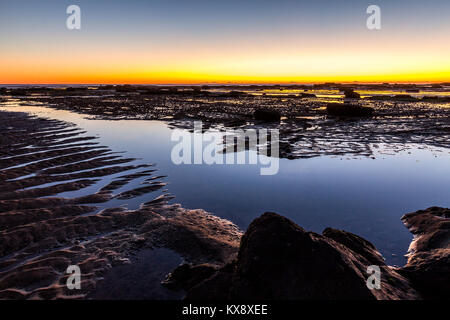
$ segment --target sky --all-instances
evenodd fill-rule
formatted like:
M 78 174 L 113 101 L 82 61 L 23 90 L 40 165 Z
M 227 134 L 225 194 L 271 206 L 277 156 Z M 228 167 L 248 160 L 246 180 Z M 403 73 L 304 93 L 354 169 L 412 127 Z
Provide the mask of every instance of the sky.
M 450 82 L 450 0 L 307 0 L 279 0 L 275 1 L 255 0 L 192 0 L 145 0 L 140 1 L 100 0 L 69 1 L 63 0 L 0 0 L 0 83 L 11 84 L 139 83 L 146 84 L 247 83 L 369 82 Z M 66 26 L 66 7 L 75 4 L 81 8 L 81 30 L 69 30 Z M 381 9 L 381 30 L 369 30 L 366 26 L 367 15 L 366 10 L 369 5 L 378 5 Z

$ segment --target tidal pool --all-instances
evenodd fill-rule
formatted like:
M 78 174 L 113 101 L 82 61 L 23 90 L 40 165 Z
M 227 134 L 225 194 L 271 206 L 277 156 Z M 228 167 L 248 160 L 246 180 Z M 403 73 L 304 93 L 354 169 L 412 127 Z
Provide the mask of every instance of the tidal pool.
M 38 106 L 21 106 L 5 103 L 0 110 L 28 112 L 39 116 L 72 122 L 86 131 L 86 135 L 96 135 L 100 144 L 110 147 L 114 151 L 123 151 L 125 157 L 138 158 L 137 163 L 156 163 L 157 175 L 166 175 L 167 189 L 176 198 L 171 201 L 181 203 L 183 207 L 192 209 L 201 208 L 233 222 L 244 230 L 252 220 L 266 211 L 273 211 L 290 218 L 305 229 L 320 232 L 327 227 L 342 229 L 355 233 L 369 240 L 379 249 L 389 264 L 402 265 L 406 262 L 405 256 L 412 236 L 399 219 L 403 214 L 433 206 L 450 207 L 450 150 L 425 147 L 421 145 L 409 145 L 408 149 L 395 153 L 387 152 L 382 145 L 375 149 L 374 159 L 362 156 L 324 156 L 297 160 L 280 159 L 279 172 L 271 176 L 260 175 L 260 165 L 175 165 L 171 160 L 171 150 L 177 142 L 171 141 L 172 129 L 165 122 L 140 120 L 93 120 L 84 115 Z M 100 206 L 124 205 L 131 209 L 137 208 L 143 202 L 151 200 L 162 190 L 127 200 L 113 200 Z M 111 179 L 110 175 L 97 184 L 75 192 L 67 192 L 60 195 L 71 197 L 97 190 Z

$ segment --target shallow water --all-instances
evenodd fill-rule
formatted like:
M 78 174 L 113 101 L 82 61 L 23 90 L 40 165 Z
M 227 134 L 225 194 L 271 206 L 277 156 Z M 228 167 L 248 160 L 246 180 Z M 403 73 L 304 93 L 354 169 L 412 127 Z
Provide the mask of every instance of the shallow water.
M 130 259 L 130 263 L 118 266 L 108 271 L 104 277 L 104 281 L 100 282 L 95 291 L 87 297 L 89 299 L 112 300 L 175 300 L 182 299 L 184 295 L 183 290 L 175 291 L 164 287 L 160 284 L 165 279 L 167 274 L 178 266 L 182 261 L 181 257 L 171 250 L 160 248 L 143 250 L 139 252 Z
M 110 147 L 114 151 L 125 151 L 124 156 L 138 158 L 140 163 L 156 163 L 157 175 L 167 175 L 167 190 L 177 197 L 171 201 L 180 203 L 187 208 L 201 208 L 234 222 L 244 230 L 252 220 L 266 211 L 274 211 L 286 216 L 308 230 L 320 232 L 326 227 L 343 229 L 357 234 L 373 242 L 390 264 L 403 265 L 405 261 L 404 257 L 412 237 L 400 220 L 402 214 L 433 206 L 450 207 L 450 153 L 448 149 L 431 149 L 415 144 L 403 152 L 389 154 L 379 147 L 374 159 L 363 157 L 335 157 L 327 156 L 294 160 L 280 159 L 278 174 L 271 176 L 261 176 L 259 165 L 174 165 L 170 158 L 172 147 L 177 143 L 170 140 L 172 130 L 162 121 L 128 120 L 113 121 L 103 120 L 90 120 L 85 116 L 66 111 L 47 108 L 10 106 L 0 108 L 12 111 L 26 111 L 40 116 L 69 121 L 87 131 L 86 136 L 98 135 L 100 144 Z M 142 202 L 151 200 L 163 192 L 158 191 L 128 200 L 113 200 L 101 206 L 124 205 L 131 209 L 137 208 Z M 73 197 L 96 191 L 114 176 L 110 176 L 97 184 L 75 192 L 65 192 L 62 196 Z M 139 186 L 140 181 L 136 179 L 135 184 Z

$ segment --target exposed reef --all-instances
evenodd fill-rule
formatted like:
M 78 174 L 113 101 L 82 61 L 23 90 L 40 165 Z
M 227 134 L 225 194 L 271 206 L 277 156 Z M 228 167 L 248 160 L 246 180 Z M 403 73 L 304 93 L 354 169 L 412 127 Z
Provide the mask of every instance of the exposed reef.
M 431 207 L 431 208 L 407 214 L 401 218 L 415 237 L 410 246 L 407 265 L 397 271 L 409 279 L 427 298 L 450 298 L 450 209 Z
M 0 299 L 62 299 L 103 298 L 105 294 L 96 291 L 101 281 L 111 281 L 108 275 L 113 268 L 131 263 L 135 254 L 147 250 L 166 247 L 181 256 L 186 263 L 175 270 L 164 283 L 171 288 L 186 290 L 186 299 L 435 299 L 449 298 L 449 209 L 433 208 L 405 215 L 402 220 L 415 236 L 406 266 L 395 268 L 386 265 L 382 256 L 371 243 L 349 232 L 328 228 L 321 234 L 306 231 L 285 218 L 273 213 L 267 213 L 253 222 L 244 235 L 235 225 L 201 210 L 188 210 L 168 201 L 173 198 L 164 188 L 163 176 L 158 176 L 155 165 L 143 163 L 123 156 L 96 142 L 96 138 L 87 136 L 78 128 L 66 122 L 39 118 L 16 112 L 0 112 L 0 175 Z M 70 291 L 66 285 L 68 265 L 79 265 L 83 273 L 82 290 Z M 154 199 L 145 201 L 137 210 L 108 205 L 110 200 L 124 200 L 154 193 Z M 367 269 L 371 265 L 380 266 L 382 283 L 380 291 L 366 287 Z M 97 191 L 73 197 L 62 197 L 60 193 L 80 190 L 97 184 Z M 131 181 L 143 184 L 127 189 Z M 113 174 L 115 178 L 103 180 Z
M 350 84 L 327 83 L 311 85 L 247 85 L 171 86 L 112 86 L 53 88 L 36 88 L 4 89 L 0 91 L 6 104 L 40 105 L 82 113 L 97 119 L 148 119 L 165 121 L 173 128 L 192 129 L 193 121 L 201 120 L 205 129 L 210 128 L 222 131 L 232 128 L 243 129 L 267 128 L 279 130 L 280 148 L 280 157 L 291 159 L 315 157 L 325 155 L 374 157 L 381 148 L 389 154 L 406 149 L 417 143 L 429 148 L 450 148 L 450 98 L 447 94 L 450 89 L 445 83 L 428 85 L 392 84 Z M 336 103 L 346 103 L 351 100 L 351 106 L 346 104 L 336 107 Z
M 327 104 L 327 111 L 329 115 L 343 117 L 369 117 L 373 115 L 374 113 L 374 109 L 370 107 L 365 107 L 357 105 L 349 104 L 343 103 L 345 104 L 335 103 L 331 103 Z

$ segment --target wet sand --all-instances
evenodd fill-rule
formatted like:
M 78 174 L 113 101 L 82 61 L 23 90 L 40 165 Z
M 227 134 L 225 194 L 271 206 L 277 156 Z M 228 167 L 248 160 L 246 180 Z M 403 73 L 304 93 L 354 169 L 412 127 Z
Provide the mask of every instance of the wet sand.
M 241 233 L 239 229 L 230 222 L 216 217 L 202 210 L 186 210 L 179 205 L 167 204 L 172 195 L 164 193 L 152 200 L 142 204 L 139 210 L 128 210 L 122 207 L 113 207 L 97 211 L 97 205 L 118 197 L 127 199 L 162 188 L 164 184 L 155 175 L 156 168 L 150 164 L 135 165 L 130 163 L 133 159 L 127 159 L 110 151 L 107 147 L 96 145 L 94 137 L 79 137 L 81 131 L 69 123 L 39 118 L 16 112 L 0 112 L 0 147 L 2 156 L 0 160 L 1 173 L 0 216 L 0 298 L 19 299 L 85 298 L 87 294 L 95 292 L 97 284 L 113 266 L 128 263 L 132 254 L 142 249 L 165 248 L 175 251 L 184 261 L 201 263 L 206 262 L 220 265 L 232 258 L 237 249 Z M 101 178 L 114 174 L 119 174 L 117 178 L 94 193 L 75 198 L 65 198 L 57 195 L 61 192 L 79 190 L 91 185 Z M 65 271 L 69 265 L 78 265 L 82 272 L 81 290 L 68 290 L 66 286 L 67 275 Z M 114 193 L 132 180 L 147 176 L 149 181 L 141 187 Z

